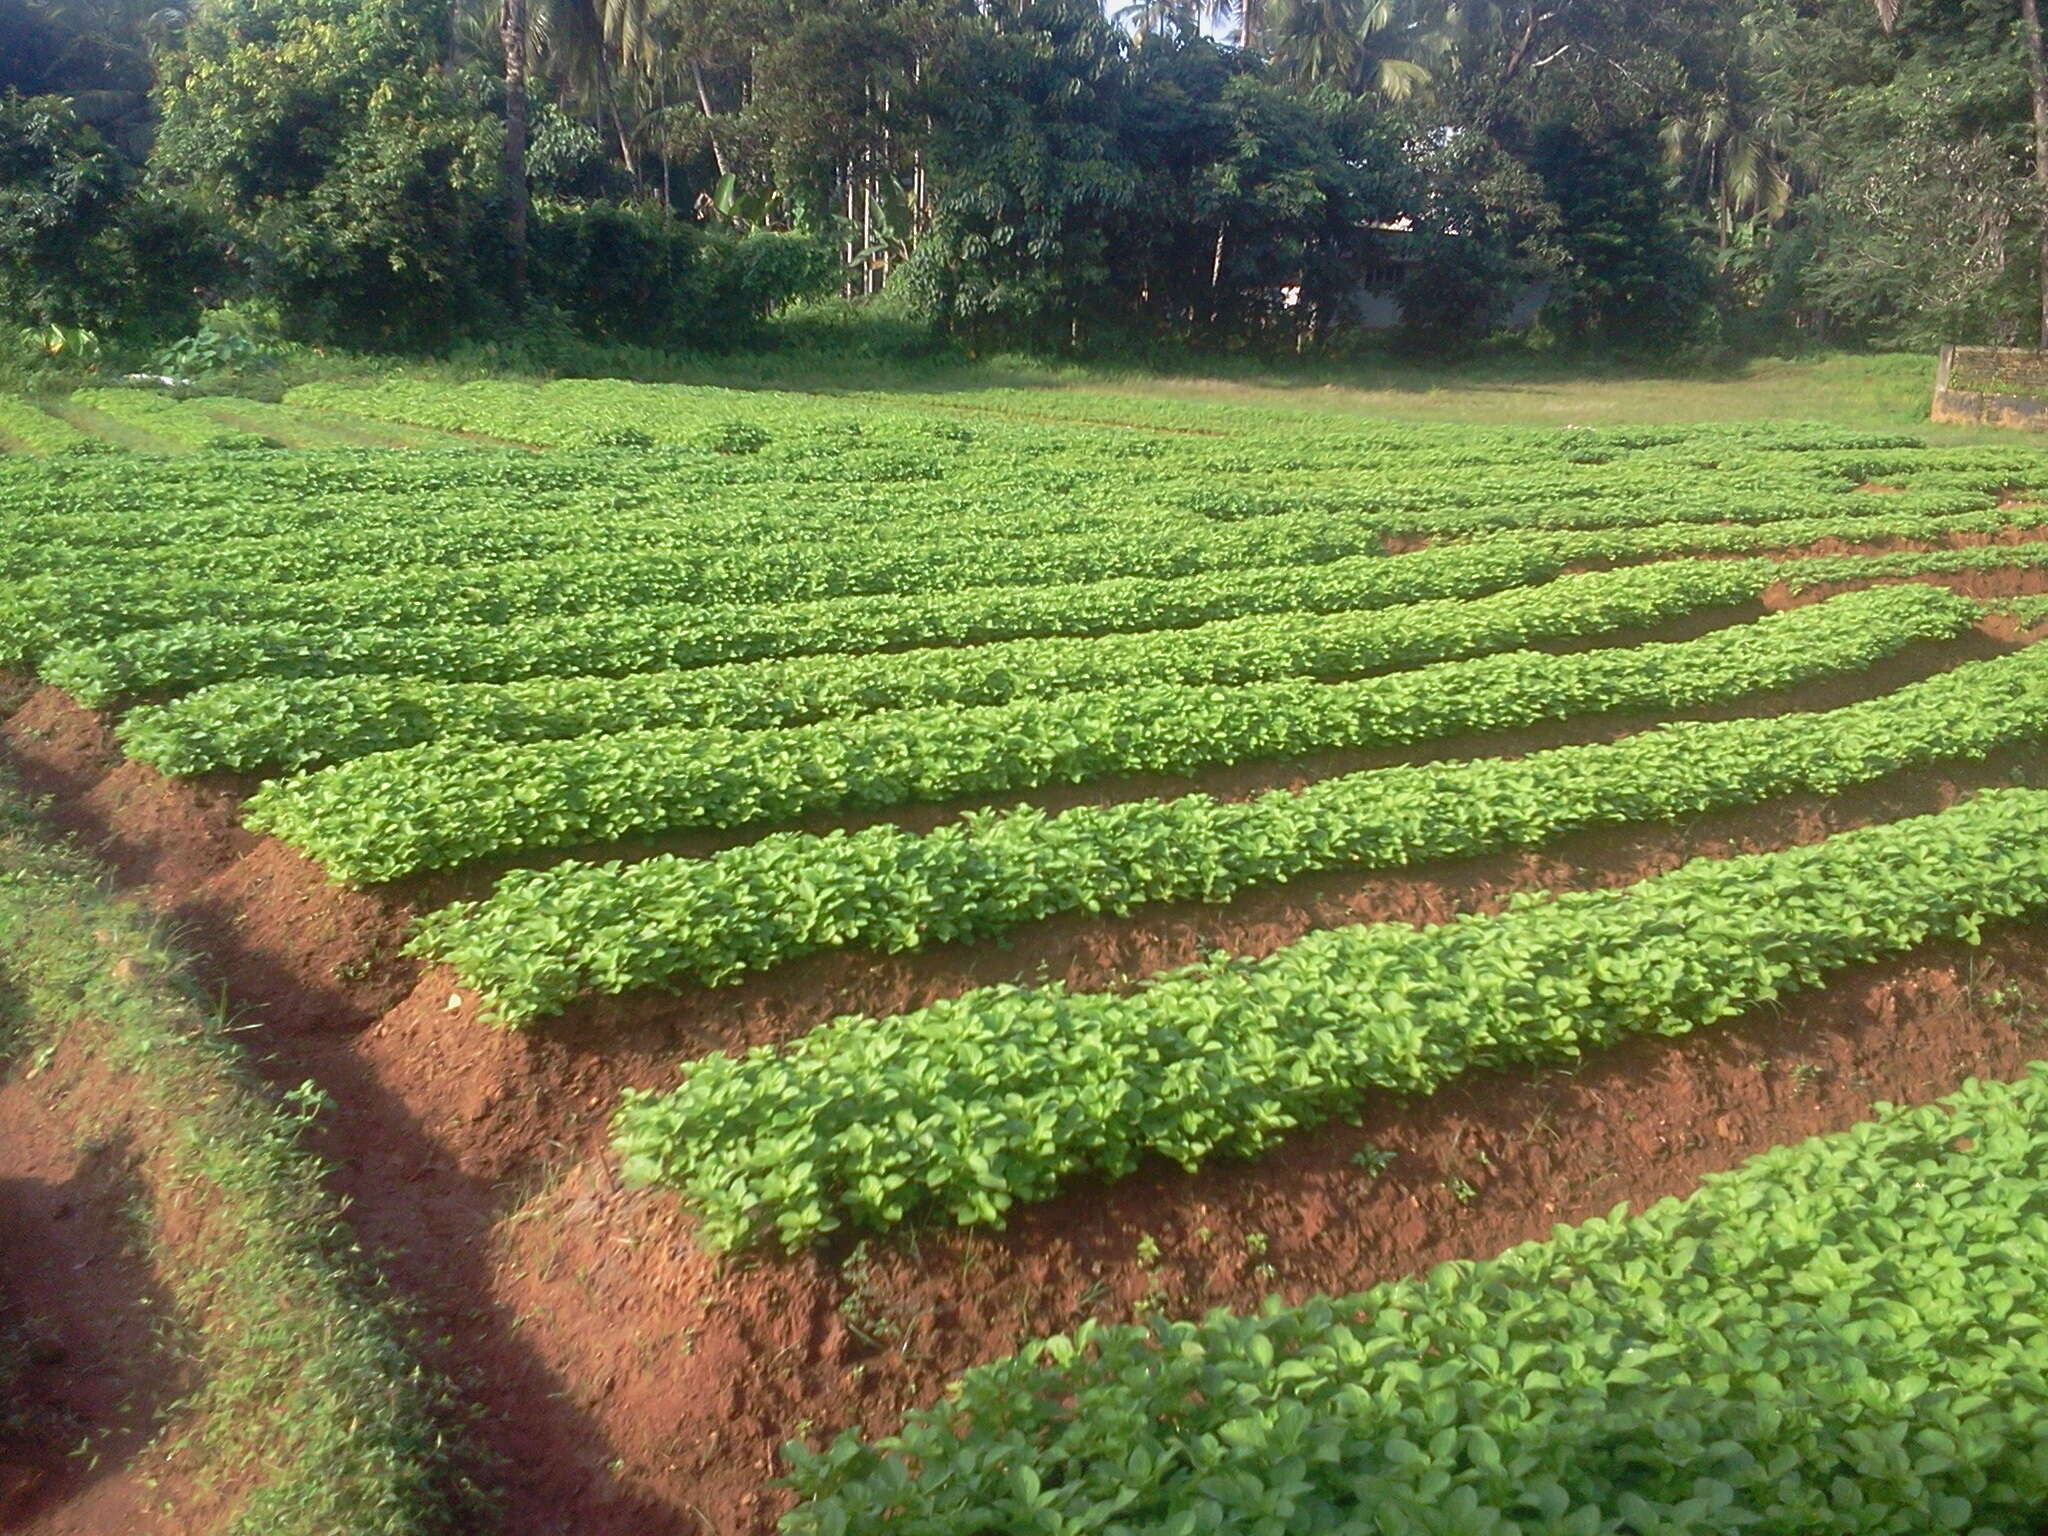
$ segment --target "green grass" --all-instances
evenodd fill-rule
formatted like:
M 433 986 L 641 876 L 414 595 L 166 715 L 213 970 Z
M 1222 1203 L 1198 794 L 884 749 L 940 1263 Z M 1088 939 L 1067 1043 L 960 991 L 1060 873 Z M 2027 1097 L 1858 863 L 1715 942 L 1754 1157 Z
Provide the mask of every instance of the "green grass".
M 289 348 L 280 369 L 245 382 L 251 392 L 275 401 L 288 386 L 319 380 L 363 382 L 399 375 L 450 383 L 485 377 L 612 376 L 646 381 L 832 393 L 971 393 L 993 389 L 1086 390 L 1244 405 L 1275 406 L 1388 420 L 1558 427 L 1757 421 L 1818 421 L 1862 430 L 1915 430 L 1940 443 L 2014 443 L 2013 432 L 1936 426 L 1928 422 L 1935 366 L 1932 355 L 1831 353 L 1793 360 L 1762 358 L 1711 371 L 1601 362 L 1583 357 L 1504 352 L 1457 360 L 1384 356 L 1293 362 L 1197 355 L 1179 361 L 1051 358 L 1011 353 L 972 359 L 952 350 L 873 356 L 856 346 L 819 348 L 816 329 L 797 323 L 776 347 L 724 355 L 655 352 L 628 346 L 582 344 L 544 366 L 518 351 L 473 346 L 444 359 L 392 359 Z M 42 381 L 45 388 L 98 382 L 78 374 Z
M 1117 387 L 1135 392 L 1265 405 L 1283 405 L 1401 420 L 1544 426 L 1811 420 L 1871 430 L 1925 430 L 1932 441 L 2013 442 L 2014 434 L 1935 427 L 1928 423 L 1935 359 L 1914 354 L 1834 355 L 1808 360 L 1761 359 L 1714 375 L 1671 375 L 1642 370 L 1591 371 L 1582 364 L 1551 364 L 1538 359 L 1459 365 L 1390 362 L 1287 370 L 1204 370 L 1184 376 L 1127 374 L 1114 379 Z
M 45 1061 L 59 1040 L 71 1040 L 133 1084 L 122 1118 L 136 1148 L 141 1186 L 140 1235 L 148 1259 L 178 1308 L 177 1348 L 190 1350 L 197 1388 L 165 1418 L 173 1427 L 156 1450 L 170 1468 L 203 1488 L 241 1490 L 218 1536 L 411 1536 L 469 1527 L 457 1513 L 466 1502 L 444 1431 L 450 1403 L 413 1357 L 388 1298 L 379 1292 L 300 1136 L 322 1101 L 311 1086 L 280 1101 L 259 1085 L 237 1046 L 184 977 L 180 958 L 151 919 L 105 893 L 93 864 L 41 832 L 30 804 L 12 782 L 0 782 L 0 973 L 10 994 L 2 1046 L 19 1061 Z M 177 1208 L 176 1236 L 156 1213 Z
M 648 354 L 625 349 L 585 360 L 584 369 L 655 381 L 824 392 L 972 392 L 990 389 L 1079 389 L 1308 410 L 1391 420 L 1537 426 L 1817 421 L 1864 430 L 1918 430 L 1937 443 L 2014 443 L 2014 432 L 1933 426 L 1928 420 L 1935 365 L 1932 355 L 1835 353 L 1797 360 L 1759 359 L 1714 372 L 1658 370 L 1647 366 L 1601 366 L 1585 359 L 1510 355 L 1460 361 L 1384 358 L 1292 364 L 1194 355 L 1182 366 L 1050 359 L 1008 353 L 972 362 L 949 354 L 921 360 L 878 360 L 793 349 L 720 357 Z M 403 365 L 395 371 L 449 382 L 498 372 L 473 360 Z M 335 360 L 330 373 L 316 366 L 303 376 L 377 377 L 395 370 Z

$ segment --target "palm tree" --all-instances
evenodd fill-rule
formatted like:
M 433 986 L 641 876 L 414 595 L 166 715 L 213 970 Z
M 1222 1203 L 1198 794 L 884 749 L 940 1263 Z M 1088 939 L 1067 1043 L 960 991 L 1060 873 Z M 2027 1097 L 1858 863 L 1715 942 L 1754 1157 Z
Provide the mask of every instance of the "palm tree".
M 1113 20 L 1127 28 L 1140 41 L 1159 33 L 1193 34 L 1199 30 L 1199 9 L 1197 0 L 1129 0 L 1114 13 Z
M 1304 85 L 1329 85 L 1355 94 L 1376 93 L 1395 100 L 1428 87 L 1434 76 L 1423 59 L 1443 52 L 1443 34 L 1412 0 L 1277 0 L 1273 22 L 1273 60 Z
M 702 7 L 677 9 L 672 0 L 584 0 L 599 18 L 600 36 L 616 57 L 621 80 L 642 106 L 641 124 L 658 129 L 665 141 L 680 103 L 693 95 L 719 175 L 734 171 L 714 126 L 717 119 L 705 73 L 712 48 L 705 29 L 717 27 L 717 18 L 704 16 Z M 663 153 L 664 177 L 668 157 Z
M 1795 172 L 1803 151 L 1790 115 L 1774 105 L 1751 111 L 1738 104 L 1738 93 L 1723 90 L 1690 115 L 1671 119 L 1661 133 L 1669 164 L 1688 179 L 1712 207 L 1721 246 L 1731 245 L 1738 227 L 1760 222 L 1775 224 L 1787 215 L 1794 190 Z
M 1266 36 L 1268 0 L 1208 0 L 1207 13 L 1211 26 L 1234 38 L 1238 47 L 1248 51 L 1258 52 Z
M 619 93 L 611 59 L 602 0 L 547 0 L 543 14 L 550 59 L 555 77 L 587 100 L 594 98 L 611 125 L 625 170 L 638 186 L 639 172 L 636 157 L 620 108 Z
M 639 183 L 636 150 L 621 109 L 618 83 L 606 38 L 599 0 L 543 0 L 536 10 L 529 1 L 525 21 L 527 79 L 548 78 L 560 91 L 563 104 L 598 122 L 609 122 L 624 169 Z M 497 69 L 503 64 L 506 0 L 455 0 L 450 15 L 449 43 L 451 59 Z
M 505 109 L 504 176 L 507 202 L 506 231 L 511 263 L 510 280 L 511 303 L 516 314 L 524 308 L 527 286 L 528 189 L 526 160 L 528 129 L 527 69 L 529 47 L 526 0 L 502 0 L 501 39 L 504 55 Z

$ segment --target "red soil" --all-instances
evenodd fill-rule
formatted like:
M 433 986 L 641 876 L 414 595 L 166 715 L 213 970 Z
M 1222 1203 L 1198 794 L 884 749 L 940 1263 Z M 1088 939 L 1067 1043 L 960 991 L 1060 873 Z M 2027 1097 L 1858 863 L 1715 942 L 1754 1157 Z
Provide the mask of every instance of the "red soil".
M 23 1420 L 11 1437 L 0 1418 L 0 1529 L 32 1536 L 107 1536 L 146 1529 L 160 1507 L 173 1501 L 189 1511 L 219 1508 L 220 1491 L 204 1494 L 147 1455 L 146 1447 L 185 1387 L 159 1336 L 170 1307 L 145 1257 L 137 1252 L 132 1207 L 149 1193 L 141 1142 L 131 1123 L 133 1090 L 73 1032 L 35 1075 L 17 1074 L 0 1087 L 0 1318 L 25 1344 L 27 1370 L 8 1392 Z M 89 1459 L 73 1454 L 88 1442 L 95 1454 Z
M 1327 876 L 1230 904 L 1039 924 L 1011 945 L 891 957 L 823 955 L 730 991 L 619 999 L 527 1035 L 483 1027 L 450 976 L 397 955 L 408 912 L 404 893 L 344 893 L 305 861 L 234 826 L 232 792 L 165 781 L 120 759 L 103 722 L 46 689 L 0 729 L 0 746 L 67 826 L 104 845 L 120 880 L 191 927 L 212 978 L 249 1013 L 251 1047 L 280 1083 L 316 1077 L 339 1104 L 324 1145 L 358 1231 L 425 1314 L 430 1353 L 482 1410 L 474 1436 L 505 1496 L 502 1530 L 519 1535 L 766 1531 L 782 1499 L 768 1487 L 780 1442 L 853 1424 L 880 1431 L 964 1368 L 1085 1318 L 1256 1304 L 1264 1294 L 1354 1289 L 1452 1257 L 1478 1257 L 1613 1206 L 1675 1193 L 1763 1148 L 1855 1123 L 1876 1099 L 1926 1100 L 1974 1076 L 2011 1076 L 2038 1054 L 2048 927 L 2006 928 L 1979 950 L 1946 949 L 1858 972 L 1824 992 L 1685 1041 L 1635 1041 L 1571 1072 L 1528 1072 L 1469 1081 L 1426 1102 L 1368 1101 L 1362 1126 L 1301 1135 L 1259 1162 L 1076 1187 L 999 1234 L 928 1230 L 835 1253 L 716 1262 L 691 1248 L 688 1217 L 670 1197 L 620 1191 L 605 1155 L 605 1121 L 619 1087 L 673 1082 L 677 1058 L 717 1046 L 789 1038 L 839 1010 L 896 1011 L 988 981 L 1053 977 L 1103 987 L 1225 947 L 1260 954 L 1313 928 L 1368 919 L 1424 921 L 1496 905 L 1512 891 L 1624 883 L 1695 857 L 1804 843 L 1849 826 L 1935 808 L 1976 786 L 2043 774 L 2032 756 L 1663 827 L 1588 835 L 1538 853 L 1439 864 L 1421 876 Z M 1996 647 L 1985 637 L 1901 658 L 1878 677 L 1832 683 L 1770 706 L 1821 708 Z M 1237 792 L 1332 770 L 1320 763 L 1248 770 Z M 1377 1178 L 1352 1162 L 1367 1142 L 1397 1155 Z

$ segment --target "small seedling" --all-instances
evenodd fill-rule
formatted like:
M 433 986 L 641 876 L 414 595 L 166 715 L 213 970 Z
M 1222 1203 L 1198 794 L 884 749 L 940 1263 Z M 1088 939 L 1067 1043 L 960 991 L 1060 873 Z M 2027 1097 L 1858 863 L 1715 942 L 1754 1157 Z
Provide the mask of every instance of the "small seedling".
M 837 1308 L 842 1321 L 851 1332 L 871 1347 L 878 1348 L 902 1335 L 903 1329 L 899 1321 L 890 1316 L 886 1305 L 877 1294 L 872 1269 L 872 1256 L 867 1243 L 864 1239 L 856 1245 L 841 1267 L 841 1275 L 849 1287 Z
M 1368 1144 L 1353 1154 L 1350 1160 L 1353 1165 L 1362 1169 L 1370 1176 L 1376 1177 L 1388 1170 L 1396 1160 L 1398 1154 L 1391 1150 Z

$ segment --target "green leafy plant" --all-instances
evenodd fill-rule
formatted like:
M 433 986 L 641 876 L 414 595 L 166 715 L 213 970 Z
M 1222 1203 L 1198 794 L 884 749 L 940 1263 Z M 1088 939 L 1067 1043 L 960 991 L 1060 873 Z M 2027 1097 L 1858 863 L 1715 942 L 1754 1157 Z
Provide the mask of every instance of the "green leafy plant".
M 1454 1264 L 1356 1296 L 1135 1326 L 1086 1325 L 967 1374 L 945 1400 L 874 1443 L 849 1433 L 823 1448 L 788 1447 L 791 1482 L 804 1500 L 784 1523 L 793 1536 L 876 1536 L 893 1531 L 1056 1528 L 1346 1530 L 1362 1519 L 1395 1536 L 1451 1531 L 1741 1530 L 1783 1536 L 2025 1529 L 2048 1496 L 2039 1432 L 2048 1414 L 2048 1342 L 2036 1319 L 2048 1274 L 2041 1126 L 2048 1115 L 2048 1078 L 2040 1068 L 2019 1084 L 1973 1084 L 1937 1107 L 1880 1107 L 1871 1123 L 1771 1153 L 1633 1218 L 1617 1211 L 1486 1262 Z
M 1397 1160 L 1398 1154 L 1391 1150 L 1369 1145 L 1352 1154 L 1350 1162 L 1365 1171 L 1369 1177 L 1376 1177 L 1390 1169 Z
M 888 1228 L 930 1213 L 964 1225 L 999 1225 L 1012 1205 L 1044 1198 L 1081 1171 L 1116 1178 L 1156 1155 L 1192 1168 L 1220 1156 L 1251 1156 L 1292 1131 L 1343 1115 L 1366 1090 L 1427 1094 L 1466 1070 L 1572 1059 L 1637 1033 L 1680 1035 L 1822 981 L 1839 969 L 1942 937 L 1975 940 L 1986 922 L 2048 907 L 2048 791 L 1991 791 L 1942 813 L 1858 830 L 1785 852 L 1696 862 L 1630 887 L 1516 901 L 1507 911 L 1423 929 L 1384 923 L 1317 932 L 1258 961 L 1224 961 L 1155 979 L 1128 996 L 995 986 L 892 1019 L 842 1018 L 787 1048 L 703 1057 L 673 1092 L 628 1092 L 615 1119 L 615 1143 L 633 1180 L 680 1189 L 700 1213 L 699 1239 L 713 1249 L 770 1239 L 794 1248 L 841 1227 Z
M 249 372 L 274 368 L 277 361 L 276 354 L 245 335 L 235 332 L 203 329 L 172 344 L 159 352 L 148 368 L 153 373 L 185 378 L 202 378 L 212 374 Z
M 104 356 L 104 343 L 99 333 L 89 327 L 53 323 L 41 326 L 23 328 L 16 333 L 17 354 L 35 367 L 76 367 L 90 370 L 96 368 Z
M 1946 592 L 1904 586 L 1852 594 L 1684 643 L 1558 655 L 1518 651 L 1338 685 L 1291 681 L 1220 688 L 1165 686 L 1096 691 L 1010 706 L 910 710 L 781 731 L 633 731 L 533 745 L 476 749 L 457 742 L 382 753 L 265 786 L 245 805 L 245 823 L 285 839 L 346 880 L 373 883 L 507 853 L 680 830 L 785 821 L 813 812 L 889 806 L 1145 771 L 1185 772 L 1196 767 L 1354 747 L 1413 743 L 1616 710 L 1690 708 L 1862 668 L 1917 641 L 1953 636 L 1976 618 L 1976 605 Z
M 1246 890 L 1337 868 L 1400 868 L 1543 842 L 1590 826 L 1669 821 L 1795 792 L 1832 793 L 1897 772 L 2048 739 L 2048 649 L 2029 648 L 1836 710 L 1760 719 L 1675 724 L 1606 744 L 1562 748 L 1517 759 L 1458 761 L 1370 771 L 1234 802 L 1201 795 L 1074 808 L 1054 817 L 1030 808 L 980 812 L 920 836 L 886 824 L 836 836 L 783 832 L 698 860 L 661 855 L 629 864 L 572 862 L 506 875 L 485 900 L 443 907 L 420 921 L 414 950 L 453 965 L 499 1017 L 518 1021 L 558 1009 L 580 994 L 693 981 L 715 985 L 825 947 L 896 949 L 985 939 L 1060 912 L 1126 912 L 1146 902 L 1226 901 Z M 794 885 L 814 894 L 800 907 L 777 898 Z

